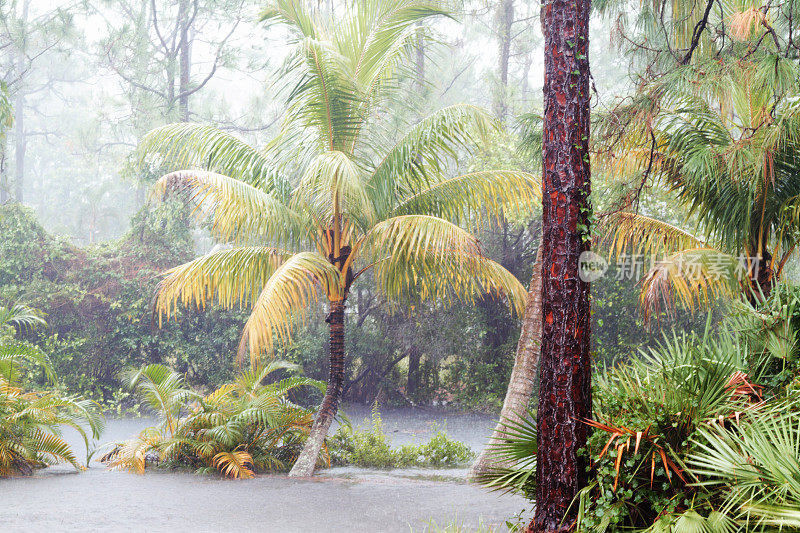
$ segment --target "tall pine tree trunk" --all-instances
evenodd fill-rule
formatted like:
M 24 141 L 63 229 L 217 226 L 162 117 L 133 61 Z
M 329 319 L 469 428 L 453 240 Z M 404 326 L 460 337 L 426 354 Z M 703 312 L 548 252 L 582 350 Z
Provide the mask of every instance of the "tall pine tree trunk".
M 312 475 L 328 431 L 337 412 L 344 385 L 345 341 L 344 319 L 345 315 L 345 300 L 330 302 L 330 310 L 326 321 L 329 325 L 330 344 L 329 363 L 329 376 L 325 395 L 312 427 L 308 440 L 291 470 L 288 476 L 295 477 L 307 477 Z
M 542 297 L 543 327 L 539 398 L 537 418 L 538 435 L 536 515 L 528 528 L 533 531 L 558 531 L 570 528 L 578 505 L 569 505 L 586 482 L 585 459 L 578 457 L 578 451 L 586 445 L 588 426 L 582 422 L 591 415 L 590 321 L 589 285 L 579 277 L 579 256 L 589 248 L 589 213 L 590 169 L 588 151 L 590 112 L 588 45 L 588 26 L 591 0 L 547 0 L 542 7 L 541 17 L 545 42 L 544 58 L 545 68 L 544 91 Z
M 499 420 L 487 446 L 472 465 L 469 477 L 476 478 L 496 467 L 504 466 L 494 461 L 491 452 L 492 446 L 503 438 L 504 421 L 518 421 L 525 413 L 533 392 L 540 358 L 540 344 L 542 329 L 541 290 L 541 245 L 534 266 L 528 294 L 528 299 L 517 348 L 515 360 Z

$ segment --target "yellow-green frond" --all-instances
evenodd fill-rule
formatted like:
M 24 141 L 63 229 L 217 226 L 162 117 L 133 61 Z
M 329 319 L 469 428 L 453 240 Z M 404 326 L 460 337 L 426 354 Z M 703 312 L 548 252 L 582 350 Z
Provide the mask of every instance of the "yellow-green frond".
M 252 469 L 253 461 L 251 454 L 245 451 L 240 450 L 238 451 L 225 451 L 217 453 L 213 458 L 213 464 L 224 476 L 239 479 L 249 479 L 254 477 L 254 473 Z
M 211 223 L 211 231 L 221 242 L 250 242 L 264 240 L 289 247 L 308 241 L 312 232 L 307 219 L 283 203 L 273 194 L 265 192 L 240 180 L 208 171 L 180 170 L 166 175 L 159 179 L 153 190 L 154 197 L 162 198 L 171 192 L 185 193 L 196 206 L 196 211 L 200 219 L 209 219 Z
M 216 172 L 245 182 L 267 191 L 284 192 L 287 188 L 286 181 L 275 173 L 275 166 L 265 154 L 229 133 L 210 126 L 188 123 L 177 123 L 163 126 L 150 131 L 141 141 L 137 149 L 140 160 L 147 162 L 155 161 L 161 167 L 165 166 L 170 169 L 197 168 Z
M 357 221 L 362 228 L 369 227 L 374 219 L 373 207 L 367 190 L 361 178 L 361 172 L 357 165 L 345 153 L 338 151 L 328 151 L 322 153 L 312 161 L 302 178 L 294 198 L 297 204 L 310 207 L 319 219 L 328 221 L 335 214 L 347 213 Z
M 690 248 L 703 248 L 707 245 L 701 240 L 690 233 L 675 226 L 653 218 L 638 214 L 626 212 L 617 212 L 606 217 L 600 224 L 600 231 L 602 235 L 602 242 L 609 245 L 611 253 L 618 256 L 628 253 L 656 256 Z
M 673 313 L 676 300 L 692 311 L 699 307 L 706 307 L 713 300 L 722 296 L 733 297 L 742 291 L 742 281 L 747 276 L 747 266 L 739 259 L 712 248 L 696 248 L 681 251 L 655 263 L 643 279 L 640 303 L 646 319 L 663 310 L 669 314 Z
M 274 335 L 284 342 L 290 338 L 294 320 L 298 315 L 304 321 L 310 304 L 317 301 L 319 288 L 331 299 L 339 298 L 339 272 L 323 256 L 312 252 L 301 252 L 286 260 L 269 278 L 254 305 L 251 314 L 246 323 L 239 349 L 240 357 L 248 349 L 253 363 L 257 363 L 263 351 L 271 352 Z
M 168 320 L 174 313 L 179 302 L 186 307 L 193 304 L 203 308 L 209 300 L 228 308 L 235 306 L 245 307 L 255 301 L 268 280 L 292 254 L 269 247 L 239 247 L 213 252 L 167 271 L 157 290 L 155 308 L 160 318 L 165 315 Z
M 480 256 L 480 247 L 476 238 L 462 228 L 446 220 L 428 215 L 403 215 L 388 219 L 375 225 L 365 236 L 362 246 L 362 254 L 370 261 L 380 261 L 383 267 L 394 268 L 395 264 L 412 265 L 417 259 L 424 260 L 430 258 L 442 260 L 452 254 Z
M 505 298 L 511 310 L 521 317 L 524 312 L 527 299 L 527 291 L 517 278 L 500 264 L 478 254 L 469 254 L 454 252 L 445 255 L 427 254 L 416 257 L 411 261 L 387 261 L 376 265 L 376 280 L 380 291 L 392 302 L 410 302 L 433 301 L 450 303 L 454 300 L 471 305 L 487 294 Z
M 539 180 L 533 174 L 517 171 L 483 171 L 456 177 L 439 182 L 402 202 L 394 211 L 394 215 L 415 214 L 425 214 L 442 218 L 457 224 L 468 222 L 478 224 L 486 219 L 497 220 L 502 216 L 511 213 L 526 213 L 541 202 L 541 192 Z
M 460 151 L 472 149 L 476 142 L 486 137 L 487 133 L 497 127 L 490 115 L 484 110 L 473 105 L 459 104 L 438 110 L 411 127 L 403 137 L 391 148 L 387 151 L 382 159 L 374 168 L 368 180 L 370 188 L 374 189 L 381 200 L 379 210 L 385 216 L 394 208 L 396 199 L 404 200 L 437 182 L 448 161 L 457 158 Z

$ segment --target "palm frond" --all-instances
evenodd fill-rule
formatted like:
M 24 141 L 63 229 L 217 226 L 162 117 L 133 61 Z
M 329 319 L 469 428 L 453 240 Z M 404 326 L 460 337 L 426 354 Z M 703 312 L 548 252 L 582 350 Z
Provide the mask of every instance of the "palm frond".
M 455 301 L 470 305 L 474 304 L 485 295 L 492 295 L 506 300 L 509 307 L 518 317 L 523 315 L 527 299 L 527 291 L 517 278 L 500 264 L 478 254 L 451 252 L 443 256 L 433 253 L 418 255 L 408 262 L 404 261 L 402 255 L 399 259 L 393 258 L 377 264 L 375 275 L 378 289 L 390 302 L 407 304 L 416 302 L 435 301 L 450 305 Z
M 184 379 L 182 375 L 161 364 L 150 364 L 138 370 L 126 373 L 126 380 L 129 388 L 136 391 L 147 403 L 150 407 L 159 413 L 164 419 L 170 436 L 175 433 L 183 402 L 190 398 L 199 397 L 186 387 Z
M 177 123 L 163 126 L 150 131 L 141 141 L 137 149 L 139 159 L 143 162 L 155 160 L 159 168 L 166 167 L 172 170 L 194 168 L 212 171 L 239 180 L 268 192 L 273 192 L 279 196 L 286 193 L 288 186 L 284 179 L 275 173 L 275 166 L 265 154 L 232 135 L 212 126 L 188 123 Z
M 307 168 L 298 186 L 293 201 L 308 206 L 316 213 L 317 219 L 326 219 L 332 215 L 347 213 L 364 229 L 369 228 L 374 221 L 374 214 L 369 192 L 365 187 L 361 177 L 361 171 L 350 157 L 340 151 L 326 151 L 318 155 Z
M 652 314 L 657 314 L 662 310 L 672 315 L 676 300 L 692 311 L 700 307 L 705 307 L 719 297 L 731 298 L 742 293 L 742 287 L 748 277 L 748 266 L 739 259 L 712 248 L 692 248 L 680 251 L 656 262 L 643 278 L 640 304 L 647 320 Z
M 534 175 L 518 171 L 483 171 L 451 178 L 437 183 L 400 203 L 393 211 L 392 216 L 411 214 L 422 214 L 435 216 L 457 224 L 469 223 L 479 225 L 487 219 L 494 221 L 509 213 L 529 212 L 533 206 L 541 201 L 541 191 L 539 181 Z
M 460 151 L 470 149 L 476 141 L 485 137 L 487 133 L 496 127 L 488 113 L 480 108 L 464 104 L 458 104 L 440 109 L 413 126 L 409 130 L 384 156 L 372 171 L 368 180 L 369 186 L 379 194 L 382 204 L 377 206 L 379 213 L 388 214 L 395 204 L 411 197 L 440 180 L 439 175 L 444 169 L 448 159 L 455 159 Z
M 476 481 L 490 490 L 505 492 L 516 492 L 532 494 L 536 470 L 536 457 L 538 449 L 538 441 L 535 413 L 529 412 L 524 416 L 501 420 L 499 440 L 490 443 L 489 456 L 492 464 L 489 469 L 476 477 Z
M 24 304 L 18 302 L 13 304 L 0 306 L 0 327 L 9 326 L 25 330 L 31 330 L 37 327 L 47 325 L 42 313 Z
M 609 215 L 602 220 L 599 230 L 603 235 L 602 241 L 610 247 L 610 252 L 618 257 L 628 254 L 636 254 L 656 257 L 690 248 L 702 248 L 707 246 L 704 242 L 687 231 L 662 221 L 639 214 L 621 211 Z
M 213 252 L 167 271 L 157 290 L 155 308 L 160 318 L 165 315 L 168 321 L 176 311 L 178 302 L 185 306 L 193 304 L 203 308 L 208 301 L 214 301 L 226 308 L 237 306 L 243 307 L 255 303 L 260 292 L 274 273 L 292 257 L 290 253 L 267 247 L 239 247 Z
M 245 327 L 239 349 L 240 358 L 249 349 L 251 361 L 257 363 L 263 351 L 271 351 L 273 344 L 273 334 L 283 341 L 290 339 L 295 316 L 305 318 L 308 306 L 318 298 L 318 286 L 331 298 L 336 298 L 339 291 L 339 273 L 334 266 L 318 253 L 310 252 L 301 252 L 291 257 L 278 268 L 267 281 L 254 305 Z
M 253 458 L 247 451 L 233 451 L 231 452 L 220 452 L 214 456 L 213 463 L 225 476 L 237 479 L 248 479 L 254 477 L 254 473 L 250 467 L 253 463 Z
M 185 195 L 195 206 L 199 220 L 209 219 L 211 223 L 210 232 L 221 242 L 250 242 L 262 240 L 278 245 L 295 246 L 299 243 L 307 243 L 313 234 L 309 228 L 307 219 L 287 206 L 273 194 L 264 191 L 243 181 L 211 172 L 183 170 L 170 173 L 159 179 L 153 190 L 153 194 L 160 199 L 173 192 Z
M 701 485 L 723 487 L 726 493 L 729 506 L 734 508 L 736 518 L 750 516 L 751 522 L 773 527 L 800 527 L 800 448 L 800 426 L 797 422 L 796 405 L 777 405 L 771 412 L 742 421 L 735 427 L 728 429 L 716 424 L 701 428 L 693 441 L 696 451 L 690 455 L 687 462 L 695 473 L 702 479 Z

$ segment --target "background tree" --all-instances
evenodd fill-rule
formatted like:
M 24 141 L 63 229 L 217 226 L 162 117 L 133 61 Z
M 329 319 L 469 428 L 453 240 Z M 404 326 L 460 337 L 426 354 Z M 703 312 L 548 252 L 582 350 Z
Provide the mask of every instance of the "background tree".
M 627 101 L 620 102 L 601 118 L 597 147 L 599 159 L 624 186 L 620 198 L 606 217 L 607 238 L 616 254 L 631 252 L 658 259 L 643 279 L 642 303 L 648 313 L 680 300 L 690 308 L 715 296 L 744 294 L 755 301 L 768 294 L 796 253 L 799 223 L 798 214 L 797 109 L 793 102 L 798 93 L 796 29 L 792 22 L 798 7 L 792 2 L 759 8 L 724 2 L 714 9 L 711 2 L 698 4 L 659 4 L 636 12 L 636 25 L 619 24 L 627 47 L 646 68 L 639 69 L 637 89 Z M 665 189 L 691 218 L 674 226 L 654 213 L 639 210 L 640 197 Z M 625 9 L 612 3 L 603 9 Z
M 48 135 L 48 130 L 35 130 L 26 123 L 27 113 L 41 113 L 36 102 L 30 102 L 28 97 L 37 96 L 41 99 L 41 93 L 50 92 L 60 80 L 61 73 L 55 70 L 49 72 L 37 67 L 63 53 L 65 42 L 71 31 L 73 6 L 51 8 L 33 4 L 32 0 L 20 0 L 0 5 L 0 70 L 4 71 L 2 79 L 15 108 L 13 134 L 13 166 L 0 166 L 0 204 L 13 197 L 15 201 L 22 202 L 24 198 L 28 141 L 31 137 Z M 4 142 L 0 147 L 2 158 L 11 153 L 6 138 L 0 138 Z M 13 181 L 9 173 L 13 168 Z

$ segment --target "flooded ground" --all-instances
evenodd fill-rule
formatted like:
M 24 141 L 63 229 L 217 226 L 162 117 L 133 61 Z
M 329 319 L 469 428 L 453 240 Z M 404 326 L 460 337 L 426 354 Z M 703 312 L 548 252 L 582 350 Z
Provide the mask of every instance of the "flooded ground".
M 521 497 L 492 494 L 465 482 L 466 469 L 407 469 L 387 471 L 351 468 L 338 468 L 322 471 L 309 480 L 297 480 L 275 475 L 264 475 L 251 480 L 236 481 L 184 473 L 152 471 L 143 476 L 109 471 L 94 461 L 88 471 L 78 474 L 62 466 L 41 470 L 35 477 L 0 480 L 0 531 L 49 532 L 72 531 L 222 532 L 233 531 L 292 532 L 322 531 L 331 532 L 429 532 L 428 525 L 432 520 L 440 525 L 455 522 L 474 527 L 480 522 L 495 526 L 531 505 Z M 445 428 L 449 435 L 468 444 L 476 451 L 484 444 L 492 426 L 492 418 L 486 415 L 415 409 L 383 409 L 381 413 L 385 430 L 395 444 L 425 441 L 439 428 Z M 146 419 L 110 419 L 103 441 L 123 440 L 154 421 Z M 365 425 L 369 408 L 351 406 L 345 409 L 354 425 Z

